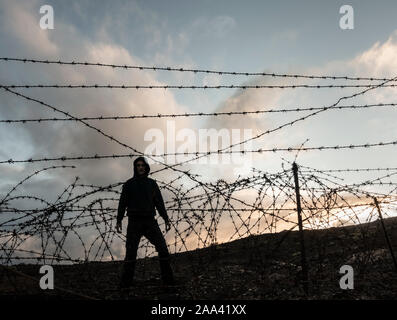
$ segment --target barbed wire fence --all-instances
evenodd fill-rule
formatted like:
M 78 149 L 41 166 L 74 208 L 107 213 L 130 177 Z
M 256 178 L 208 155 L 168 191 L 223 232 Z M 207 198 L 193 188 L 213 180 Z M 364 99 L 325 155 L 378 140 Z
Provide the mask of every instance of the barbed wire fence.
M 291 286 L 298 286 L 305 296 L 319 294 L 331 283 L 337 279 L 340 266 L 351 262 L 363 276 L 367 270 L 377 268 L 386 260 L 385 266 L 396 267 L 390 228 L 395 225 L 384 225 L 383 219 L 396 215 L 396 183 L 397 168 L 352 168 L 320 170 L 283 159 L 282 171 L 270 173 L 254 168 L 248 177 L 239 177 L 230 182 L 220 179 L 209 182 L 203 176 L 184 169 L 183 165 L 213 155 L 240 153 L 297 152 L 370 148 L 396 145 L 397 141 L 310 147 L 266 148 L 238 151 L 232 149 L 327 111 L 384 107 L 396 107 L 395 103 L 356 105 L 338 105 L 343 101 L 362 95 L 379 88 L 392 87 L 397 78 L 384 78 L 239 72 L 165 67 L 154 67 L 82 62 L 73 62 L 10 58 L 0 58 L 1 62 L 48 64 L 194 73 L 300 79 L 367 81 L 367 84 L 262 86 L 186 86 L 58 84 L 10 85 L 0 84 L 4 94 L 10 94 L 23 100 L 34 102 L 65 117 L 53 118 L 0 119 L 1 124 L 59 121 L 75 121 L 96 132 L 104 138 L 128 150 L 126 154 L 62 156 L 28 159 L 0 159 L 2 165 L 25 163 L 130 158 L 143 155 L 162 167 L 150 174 L 166 171 L 178 175 L 167 181 L 157 179 L 163 195 L 172 226 L 172 238 L 167 243 L 175 261 L 173 266 L 178 274 L 187 271 L 192 275 L 188 292 L 190 298 L 205 297 L 205 284 L 217 280 L 202 275 L 216 273 L 216 278 L 224 279 L 224 271 L 229 269 L 236 278 L 240 275 L 233 267 L 237 258 L 230 257 L 229 249 L 235 240 L 239 240 L 239 259 L 256 272 L 254 279 L 262 284 L 258 297 L 268 297 L 276 291 L 283 293 Z M 125 242 L 125 236 L 115 232 L 115 221 L 122 182 L 103 186 L 80 183 L 78 177 L 60 193 L 54 202 L 32 194 L 15 194 L 25 183 L 50 170 L 72 170 L 77 168 L 73 165 L 48 166 L 32 173 L 11 188 L 0 200 L 0 259 L 4 277 L 14 292 L 24 293 L 15 277 L 14 266 L 21 263 L 59 265 L 72 264 L 81 266 L 79 277 L 64 284 L 57 289 L 86 298 L 103 298 L 109 290 L 106 283 L 98 284 L 100 277 L 92 267 L 93 262 L 118 261 L 114 251 L 116 242 Z M 334 103 L 324 107 L 266 108 L 250 111 L 171 114 L 147 114 L 123 116 L 78 117 L 63 109 L 15 90 L 20 88 L 143 89 L 231 89 L 365 88 L 359 92 L 341 97 Z M 250 138 L 213 151 L 202 152 L 166 153 L 154 156 L 145 154 L 92 124 L 89 120 L 132 120 L 152 118 L 214 117 L 272 113 L 299 113 L 305 111 L 311 112 Z M 343 178 L 337 175 L 344 172 L 371 172 L 388 172 L 374 179 L 352 184 L 343 184 Z M 138 249 L 143 257 L 153 257 L 155 250 L 145 237 Z M 158 158 L 172 155 L 192 156 L 171 166 Z M 80 279 L 97 284 L 94 296 L 90 286 L 75 286 Z M 137 270 L 143 278 L 147 277 L 145 263 L 152 263 L 143 259 Z M 247 281 L 246 285 L 239 288 L 241 296 L 248 297 L 251 283 Z M 181 264 L 178 259 L 192 250 L 196 252 Z M 77 256 L 68 251 L 71 243 Z M 243 194 L 249 194 L 253 200 L 248 201 Z M 369 223 L 377 220 L 383 223 L 376 225 Z M 22 209 L 19 205 L 21 201 L 27 204 Z M 221 233 L 223 242 L 217 243 Z M 284 270 L 288 277 L 284 277 L 280 270 Z M 230 230 L 230 234 L 225 235 L 225 230 Z

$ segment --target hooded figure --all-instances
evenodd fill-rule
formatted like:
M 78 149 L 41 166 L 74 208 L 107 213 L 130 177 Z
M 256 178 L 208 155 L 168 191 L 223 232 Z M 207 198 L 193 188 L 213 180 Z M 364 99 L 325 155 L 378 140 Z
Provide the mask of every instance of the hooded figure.
M 142 161 L 144 163 L 145 169 L 145 176 L 147 177 L 150 172 L 150 167 L 146 160 L 143 156 L 140 156 L 135 159 L 133 163 L 134 177 L 138 177 L 139 175 L 137 169 L 137 163 L 138 161 Z
M 123 218 L 126 207 L 127 209 L 127 216 L 132 217 L 144 216 L 145 217 L 155 217 L 155 208 L 157 209 L 160 215 L 165 220 L 166 224 L 169 220 L 164 204 L 162 196 L 156 181 L 148 177 L 151 168 L 144 157 L 139 157 L 133 162 L 134 175 L 131 179 L 127 180 L 123 186 L 118 209 L 117 221 L 121 222 Z M 138 163 L 144 164 L 145 170 L 143 174 L 138 174 Z
M 144 236 L 154 245 L 158 253 L 162 278 L 164 284 L 174 284 L 173 275 L 169 260 L 169 252 L 163 235 L 155 218 L 156 213 L 156 209 L 165 221 L 167 232 L 170 228 L 170 224 L 161 193 L 156 181 L 148 177 L 151 168 L 144 157 L 139 157 L 133 162 L 134 172 L 134 176 L 128 180 L 123 185 L 118 208 L 117 221 L 116 229 L 121 234 L 122 224 L 122 219 L 127 208 L 128 223 L 126 245 L 126 252 L 120 286 L 122 288 L 127 288 L 131 286 L 133 280 L 135 268 L 137 251 L 141 237 Z

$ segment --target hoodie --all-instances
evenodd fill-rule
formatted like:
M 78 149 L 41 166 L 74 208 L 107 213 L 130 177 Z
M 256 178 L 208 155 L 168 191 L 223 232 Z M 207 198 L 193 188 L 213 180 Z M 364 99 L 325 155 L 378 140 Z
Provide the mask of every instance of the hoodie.
M 154 217 L 156 213 L 155 208 L 165 221 L 168 221 L 168 217 L 160 190 L 156 181 L 148 177 L 151 168 L 144 157 L 139 157 L 134 160 L 133 166 L 134 168 L 134 176 L 125 182 L 123 185 L 118 208 L 117 221 L 121 222 L 124 216 L 125 211 L 127 208 L 127 216 L 139 217 Z M 141 176 L 138 174 L 136 165 L 138 161 L 143 161 L 146 167 L 145 174 Z

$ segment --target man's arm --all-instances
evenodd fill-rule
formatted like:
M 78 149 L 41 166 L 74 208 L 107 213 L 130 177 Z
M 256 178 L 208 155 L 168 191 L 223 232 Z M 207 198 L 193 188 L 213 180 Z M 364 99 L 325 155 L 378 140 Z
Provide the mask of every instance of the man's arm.
M 165 221 L 165 222 L 169 222 L 168 214 L 167 214 L 162 196 L 159 188 L 156 181 L 154 181 L 155 193 L 155 197 L 154 201 L 156 208 L 158 211 L 160 215 Z
M 124 184 L 122 188 L 122 190 L 120 198 L 118 207 L 117 222 L 120 224 L 124 216 L 126 207 L 127 207 L 127 194 L 125 184 Z

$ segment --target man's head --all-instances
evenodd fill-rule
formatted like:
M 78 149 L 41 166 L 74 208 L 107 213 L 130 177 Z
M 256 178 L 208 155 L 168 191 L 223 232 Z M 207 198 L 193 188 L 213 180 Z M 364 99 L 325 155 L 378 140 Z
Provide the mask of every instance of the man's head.
M 139 157 L 135 159 L 134 164 L 134 176 L 137 176 L 141 177 L 146 176 L 149 174 L 150 170 L 150 168 L 145 158 L 143 157 Z
M 138 161 L 137 161 L 136 165 L 137 169 L 137 172 L 139 176 L 143 176 L 146 172 L 146 166 L 144 161 L 142 160 Z

